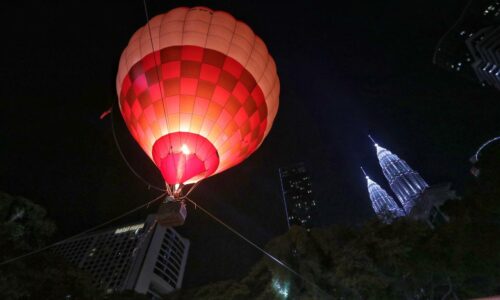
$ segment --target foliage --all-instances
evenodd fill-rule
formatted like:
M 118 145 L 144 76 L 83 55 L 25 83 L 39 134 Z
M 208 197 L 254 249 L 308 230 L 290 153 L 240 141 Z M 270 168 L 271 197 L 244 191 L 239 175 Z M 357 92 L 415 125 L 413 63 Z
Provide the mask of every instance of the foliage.
M 115 293 L 109 294 L 105 296 L 104 297 L 105 300 L 149 300 L 152 298 L 149 296 L 145 295 L 136 293 L 136 292 L 129 290 L 119 293 Z
M 46 251 L 38 254 L 14 261 L 0 267 L 0 299 L 97 299 L 102 295 L 93 288 L 89 277 L 50 252 Z M 9 259 L 40 248 L 46 245 L 56 228 L 53 222 L 46 217 L 46 211 L 40 206 L 24 198 L 10 195 L 5 193 L 0 193 L 0 258 L 2 262 Z
M 236 299 L 248 299 L 249 295 L 249 291 L 247 286 L 242 284 L 235 281 L 222 281 L 210 285 L 201 287 L 197 289 L 193 289 L 185 291 L 178 291 L 170 295 L 166 296 L 166 299 L 178 300 L 185 299 L 202 299 L 213 300 Z

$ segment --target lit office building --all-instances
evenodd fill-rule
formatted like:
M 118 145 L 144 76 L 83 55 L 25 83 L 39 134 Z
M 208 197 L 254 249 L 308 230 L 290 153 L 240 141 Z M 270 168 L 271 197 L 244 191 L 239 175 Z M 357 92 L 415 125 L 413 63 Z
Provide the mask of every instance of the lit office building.
M 154 215 L 149 215 L 145 222 L 138 223 L 116 228 L 108 229 L 65 242 L 56 246 L 54 252 L 64 257 L 71 263 L 92 275 L 94 284 L 110 293 L 133 289 L 136 293 L 147 294 L 155 298 L 180 288 L 182 283 L 190 241 L 180 236 L 174 229 L 160 226 L 154 222 Z
M 500 89 L 500 55 L 498 51 L 500 40 L 500 0 L 478 0 L 469 2 L 469 3 L 453 26 L 442 36 L 438 43 L 434 54 L 433 61 L 437 65 L 466 77 L 475 81 L 479 81 L 483 85 L 489 85 Z
M 500 42 L 500 26 L 488 26 L 490 27 L 483 28 L 479 30 L 469 38 L 466 42 L 468 49 L 472 55 L 473 59 L 471 65 L 477 77 L 482 84 L 487 84 L 500 90 L 500 53 L 498 53 Z
M 297 225 L 310 229 L 312 227 L 317 226 L 317 203 L 313 196 L 312 189 L 311 178 L 303 162 L 289 167 L 279 169 L 283 197 L 288 226 Z

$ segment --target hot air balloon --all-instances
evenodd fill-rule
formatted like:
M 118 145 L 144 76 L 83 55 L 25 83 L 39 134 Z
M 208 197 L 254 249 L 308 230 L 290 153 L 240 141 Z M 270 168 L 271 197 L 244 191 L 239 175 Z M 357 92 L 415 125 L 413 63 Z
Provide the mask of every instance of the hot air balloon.
M 275 63 L 262 40 L 245 24 L 224 11 L 216 11 L 203 7 L 180 7 L 155 17 L 132 36 L 120 59 L 116 83 L 120 111 L 131 135 L 159 169 L 165 181 L 170 202 L 178 202 L 182 197 L 182 188 L 228 169 L 240 163 L 257 150 L 270 130 L 278 109 L 280 87 Z M 181 216 L 179 223 L 185 218 L 185 207 L 182 202 L 177 210 Z M 173 216 L 167 213 L 163 216 Z

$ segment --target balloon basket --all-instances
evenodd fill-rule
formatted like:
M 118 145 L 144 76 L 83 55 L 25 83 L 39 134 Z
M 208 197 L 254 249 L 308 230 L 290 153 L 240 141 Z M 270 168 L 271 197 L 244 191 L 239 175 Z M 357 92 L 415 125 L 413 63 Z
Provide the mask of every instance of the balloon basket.
M 187 216 L 187 209 L 184 200 L 175 200 L 172 196 L 167 196 L 164 202 L 160 204 L 156 217 L 157 222 L 162 226 L 167 227 L 174 227 L 183 225 Z

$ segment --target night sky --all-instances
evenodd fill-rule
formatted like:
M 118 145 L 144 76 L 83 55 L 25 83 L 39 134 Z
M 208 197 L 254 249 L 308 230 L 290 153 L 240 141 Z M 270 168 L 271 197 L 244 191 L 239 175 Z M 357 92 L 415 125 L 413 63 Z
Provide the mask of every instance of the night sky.
M 263 39 L 276 62 L 281 83 L 280 107 L 273 127 L 260 149 L 242 164 L 204 181 L 194 193 L 193 199 L 261 245 L 285 231 L 286 225 L 277 168 L 302 161 L 308 165 L 313 179 L 313 191 L 319 202 L 323 224 L 357 224 L 373 216 L 360 166 L 364 166 L 369 175 L 384 187 L 388 186 L 379 168 L 374 149 L 367 137 L 368 132 L 382 145 L 402 157 L 430 183 L 451 182 L 460 193 L 463 184 L 469 177 L 469 158 L 481 143 L 499 133 L 500 100 L 498 91 L 480 86 L 432 64 L 432 56 L 437 41 L 458 17 L 466 1 L 421 1 L 412 5 L 399 1 L 340 3 L 331 6 L 311 1 L 289 2 L 285 5 L 263 1 L 148 1 L 151 17 L 176 7 L 202 5 L 217 10 L 224 10 L 246 23 Z M 99 115 L 117 102 L 115 79 L 120 55 L 134 32 L 146 22 L 142 0 L 124 1 L 12 1 L 4 4 L 1 11 L 2 35 L 0 110 L 0 190 L 29 198 L 47 208 L 49 215 L 58 225 L 61 238 L 95 225 L 152 199 L 159 193 L 145 185 L 132 174 L 121 159 L 113 141 L 110 117 L 99 121 Z M 192 242 L 184 285 L 189 287 L 216 280 L 242 276 L 260 256 L 258 252 L 191 206 L 186 224 L 178 230 Z M 118 139 L 132 165 L 151 183 L 162 185 L 161 175 L 128 134 L 120 114 L 115 114 Z M 130 217 L 122 222 L 140 220 L 157 208 L 152 207 Z

